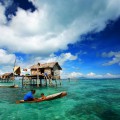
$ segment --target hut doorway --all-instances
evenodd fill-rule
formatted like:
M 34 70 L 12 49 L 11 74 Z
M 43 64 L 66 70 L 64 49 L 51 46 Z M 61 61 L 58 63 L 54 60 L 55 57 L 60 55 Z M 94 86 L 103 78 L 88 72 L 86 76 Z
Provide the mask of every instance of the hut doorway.
M 51 71 L 51 75 L 54 76 L 54 72 L 52 68 Z
M 44 69 L 42 67 L 41 69 L 41 73 L 44 73 Z

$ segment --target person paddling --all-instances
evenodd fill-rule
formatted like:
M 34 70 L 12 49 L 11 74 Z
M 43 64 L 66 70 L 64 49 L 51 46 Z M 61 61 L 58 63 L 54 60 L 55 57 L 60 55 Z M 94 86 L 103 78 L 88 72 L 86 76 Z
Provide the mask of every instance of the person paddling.
M 25 93 L 24 100 L 25 101 L 32 101 L 36 99 L 33 97 L 33 93 L 34 95 L 36 91 L 35 90 L 31 90 L 31 91 L 26 94 Z

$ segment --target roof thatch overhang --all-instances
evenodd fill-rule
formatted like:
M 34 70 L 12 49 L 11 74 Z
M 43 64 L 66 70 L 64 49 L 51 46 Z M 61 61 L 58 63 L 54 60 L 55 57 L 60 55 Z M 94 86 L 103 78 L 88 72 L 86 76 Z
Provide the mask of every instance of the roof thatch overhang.
M 1 76 L 6 76 L 6 77 L 14 74 L 12 73 L 5 73 Z
M 58 63 L 59 62 L 52 62 L 50 63 L 46 63 L 42 64 L 38 63 L 37 65 L 34 65 L 29 68 L 32 70 L 41 69 L 41 68 L 45 69 L 46 68 L 50 68 L 50 69 L 54 68 L 55 65 L 57 65 L 59 69 L 59 70 L 63 70 L 62 69 Z

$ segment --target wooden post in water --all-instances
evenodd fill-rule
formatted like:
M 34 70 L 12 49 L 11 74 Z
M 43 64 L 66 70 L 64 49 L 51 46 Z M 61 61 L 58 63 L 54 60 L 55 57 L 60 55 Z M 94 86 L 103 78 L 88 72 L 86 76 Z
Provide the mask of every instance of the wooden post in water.
M 45 84 L 47 87 L 47 76 L 44 75 Z
M 34 78 L 33 80 L 32 83 L 33 81 L 32 86 L 34 86 Z
M 40 86 L 42 86 L 42 79 L 40 77 Z
M 37 82 L 39 79 L 39 74 L 38 65 L 37 68 L 37 77 L 36 82 L 36 86 L 39 87 L 39 83 L 38 85 Z
M 32 85 L 33 77 L 31 80 L 31 87 Z
M 57 78 L 55 78 L 55 81 L 57 87 Z
M 62 81 L 63 80 L 59 79 L 60 83 L 60 85 L 62 85 Z
M 29 80 L 30 85 L 31 87 L 31 82 L 32 78 L 30 79 Z
M 37 84 L 36 82 L 38 88 L 40 86 L 39 83 L 40 76 L 37 80 Z
M 34 78 L 33 80 L 33 87 L 34 85 Z
M 32 87 L 33 85 L 33 80 L 35 79 L 32 79 Z
M 37 86 L 37 80 L 35 80 L 35 86 Z
M 22 88 L 24 86 L 23 82 L 24 76 L 22 76 Z

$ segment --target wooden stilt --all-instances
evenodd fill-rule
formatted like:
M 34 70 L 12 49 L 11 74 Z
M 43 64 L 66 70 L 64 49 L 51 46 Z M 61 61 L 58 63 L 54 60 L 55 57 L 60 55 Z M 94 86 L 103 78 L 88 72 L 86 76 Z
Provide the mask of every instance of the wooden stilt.
M 31 80 L 33 79 L 29 79 L 30 87 L 31 85 Z
M 32 82 L 32 86 L 33 86 L 34 80 L 33 78 Z
M 38 78 L 36 85 L 37 83 L 37 87 L 39 87 L 39 80 Z
M 32 83 L 33 79 L 31 79 L 31 85 L 32 87 Z
M 35 85 L 37 86 L 37 78 L 36 81 Z
M 22 77 L 22 88 L 24 86 L 23 81 L 24 77 Z
M 55 79 L 56 87 L 57 85 L 57 79 Z
M 46 87 L 47 85 L 47 78 L 46 80 Z
M 42 86 L 42 79 L 40 77 L 40 86 Z
M 62 81 L 63 80 L 59 79 L 60 83 L 60 85 L 62 85 Z
M 33 78 L 33 85 L 34 87 L 35 80 Z

